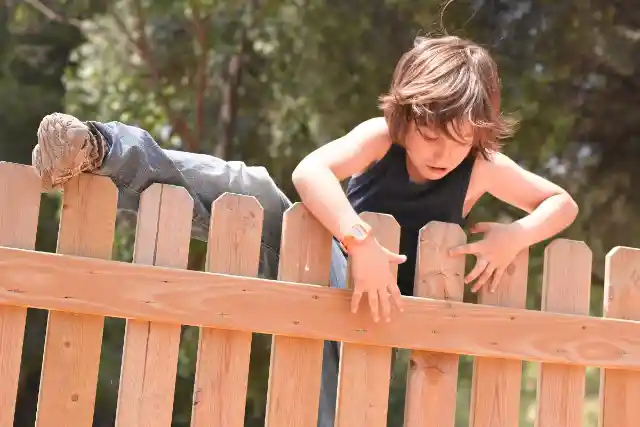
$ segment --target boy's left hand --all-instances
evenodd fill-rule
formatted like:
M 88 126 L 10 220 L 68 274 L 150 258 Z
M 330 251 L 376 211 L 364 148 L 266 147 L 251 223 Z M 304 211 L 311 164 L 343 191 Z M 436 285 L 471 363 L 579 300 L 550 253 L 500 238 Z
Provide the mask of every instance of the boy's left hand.
M 476 255 L 477 261 L 475 266 L 465 279 L 466 284 L 478 279 L 471 291 L 476 292 L 492 278 L 489 290 L 494 292 L 501 280 L 503 274 L 506 269 L 513 261 L 520 251 L 527 246 L 522 235 L 522 231 L 518 224 L 505 224 L 489 222 L 481 222 L 471 228 L 471 233 L 484 233 L 484 238 L 479 241 L 459 246 L 451 249 L 448 253 L 453 256 L 468 254 Z

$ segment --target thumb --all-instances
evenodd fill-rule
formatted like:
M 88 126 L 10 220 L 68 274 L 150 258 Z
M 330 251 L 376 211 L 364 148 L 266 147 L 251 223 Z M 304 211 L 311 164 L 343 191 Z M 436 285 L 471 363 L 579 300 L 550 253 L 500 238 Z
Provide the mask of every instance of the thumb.
M 485 233 L 491 229 L 495 224 L 496 223 L 490 222 L 480 222 L 478 223 L 473 225 L 470 230 L 473 233 Z
M 397 264 L 401 264 L 405 262 L 407 258 L 406 257 L 405 255 L 401 255 L 390 251 L 385 248 L 383 248 L 386 254 L 389 258 L 391 263 L 392 262 L 393 262 Z

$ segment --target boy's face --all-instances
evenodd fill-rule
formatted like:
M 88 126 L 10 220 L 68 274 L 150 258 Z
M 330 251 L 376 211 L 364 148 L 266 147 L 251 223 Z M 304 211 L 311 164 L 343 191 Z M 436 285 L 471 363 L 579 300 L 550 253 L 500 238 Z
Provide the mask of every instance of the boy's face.
M 409 128 L 404 143 L 408 157 L 414 171 L 424 179 L 429 180 L 441 179 L 458 166 L 467 156 L 472 148 L 473 138 L 473 130 L 471 124 L 467 122 L 455 128 L 450 125 L 448 134 L 437 129 L 429 128 L 425 126 L 417 127 L 413 122 Z

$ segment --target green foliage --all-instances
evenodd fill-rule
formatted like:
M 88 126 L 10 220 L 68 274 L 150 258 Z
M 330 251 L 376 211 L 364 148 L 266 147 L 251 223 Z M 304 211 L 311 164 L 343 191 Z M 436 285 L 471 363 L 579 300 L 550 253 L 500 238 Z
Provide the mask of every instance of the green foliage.
M 387 89 L 394 64 L 416 35 L 439 32 L 441 1 L 377 0 L 245 0 L 238 2 L 215 0 L 61 0 L 45 2 L 51 13 L 46 15 L 24 2 L 6 2 L 0 6 L 0 127 L 0 159 L 28 164 L 40 117 L 53 111 L 65 110 L 86 119 L 123 121 L 148 129 L 163 146 L 220 155 L 226 158 L 264 165 L 293 200 L 297 199 L 289 178 L 294 165 L 310 150 L 341 135 L 362 120 L 378 114 L 377 97 Z M 475 39 L 491 49 L 501 68 L 505 110 L 521 119 L 521 129 L 504 151 L 529 169 L 553 178 L 572 192 L 581 206 L 581 216 L 563 236 L 587 241 L 595 254 L 591 315 L 602 315 L 603 255 L 614 245 L 640 246 L 634 212 L 640 204 L 640 198 L 631 185 L 638 181 L 639 113 L 632 108 L 640 93 L 637 76 L 640 64 L 640 10 L 633 0 L 574 2 L 489 1 L 451 3 L 442 18 L 448 32 Z M 124 331 L 123 320 L 107 319 L 97 395 L 95 426 L 113 425 Z M 46 317 L 41 311 L 30 311 L 16 421 L 19 426 L 33 425 Z M 189 425 L 198 330 L 184 327 L 182 333 L 174 409 L 174 427 Z M 247 408 L 246 426 L 263 425 L 271 338 L 254 335 Z M 55 251 L 60 194 L 43 195 L 37 245 L 40 250 Z M 400 425 L 403 418 L 407 352 L 402 351 L 391 387 L 389 425 Z M 536 364 L 523 364 L 521 426 L 532 426 L 535 413 Z M 456 426 L 468 425 L 472 367 L 472 357 L 461 358 Z M 528 309 L 540 309 L 544 242 L 531 248 Z M 121 215 L 114 241 L 114 258 L 132 261 L 135 220 Z M 516 218 L 523 214 L 486 196 L 471 216 L 471 221 Z M 588 369 L 585 425 L 596 426 L 598 370 Z M 202 269 L 206 245 L 193 241 L 189 268 Z M 476 299 L 468 292 L 465 301 Z

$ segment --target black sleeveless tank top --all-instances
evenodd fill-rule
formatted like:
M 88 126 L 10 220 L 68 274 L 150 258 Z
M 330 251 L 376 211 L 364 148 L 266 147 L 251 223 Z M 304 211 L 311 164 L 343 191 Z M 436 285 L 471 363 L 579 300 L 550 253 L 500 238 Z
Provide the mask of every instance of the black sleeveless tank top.
M 392 215 L 401 226 L 400 253 L 407 256 L 406 262 L 398 266 L 398 285 L 403 295 L 413 295 L 413 290 L 419 232 L 422 227 L 432 221 L 455 223 L 462 226 L 464 222 L 463 207 L 475 158 L 471 154 L 466 158 L 453 170 L 441 179 L 418 184 L 411 181 L 406 166 L 406 152 L 403 146 L 393 144 L 385 156 L 366 171 L 350 180 L 347 189 L 347 197 L 358 214 L 367 211 Z

